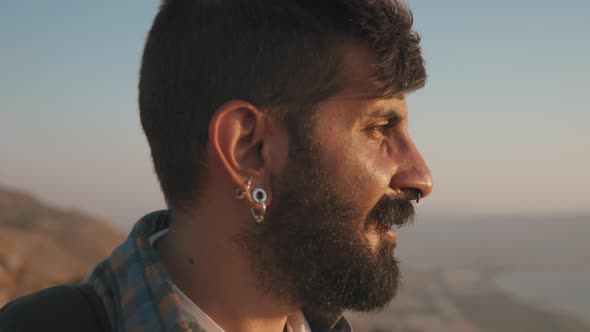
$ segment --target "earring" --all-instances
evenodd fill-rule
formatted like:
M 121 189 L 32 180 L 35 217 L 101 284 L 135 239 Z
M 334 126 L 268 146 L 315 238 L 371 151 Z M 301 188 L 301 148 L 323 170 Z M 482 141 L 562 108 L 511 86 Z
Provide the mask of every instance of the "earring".
M 242 199 L 245 197 L 246 193 L 250 191 L 252 180 L 253 179 L 251 175 L 245 183 L 246 187 L 246 189 L 247 190 L 243 191 L 239 188 L 236 188 L 235 193 L 236 198 L 238 199 Z
M 264 220 L 266 211 L 267 208 L 265 203 L 267 199 L 267 194 L 265 190 L 261 188 L 257 188 L 252 191 L 252 199 L 261 206 L 261 207 L 260 211 L 256 211 L 253 207 L 251 210 L 253 216 L 258 223 L 262 222 Z

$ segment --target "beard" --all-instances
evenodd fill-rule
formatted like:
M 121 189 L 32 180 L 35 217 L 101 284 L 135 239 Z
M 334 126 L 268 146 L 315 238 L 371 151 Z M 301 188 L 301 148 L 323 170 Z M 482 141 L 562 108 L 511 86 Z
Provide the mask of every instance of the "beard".
M 353 201 L 335 188 L 336 179 L 330 176 L 322 163 L 319 151 L 314 150 L 313 141 L 303 145 L 296 140 L 290 144 L 289 155 L 290 162 L 281 176 L 272 178 L 273 200 L 262 223 L 251 223 L 240 233 L 240 242 L 248 252 L 253 269 L 259 276 L 259 286 L 265 292 L 272 292 L 289 303 L 297 304 L 305 310 L 329 314 L 344 310 L 371 311 L 382 309 L 393 299 L 398 289 L 400 275 L 398 263 L 393 254 L 395 242 L 380 240 L 376 246 L 370 244 L 366 234 L 370 231 L 375 232 L 381 236 L 395 225 L 401 226 L 414 219 L 414 208 L 410 202 L 383 196 L 369 213 L 363 211 L 362 204 Z

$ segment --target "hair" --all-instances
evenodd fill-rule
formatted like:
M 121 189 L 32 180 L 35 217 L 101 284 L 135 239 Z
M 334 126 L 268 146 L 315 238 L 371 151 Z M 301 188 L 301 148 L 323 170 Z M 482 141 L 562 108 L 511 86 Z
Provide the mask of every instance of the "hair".
M 412 92 L 425 84 L 426 74 L 419 44 L 420 36 L 412 30 L 413 19 L 411 11 L 398 0 L 178 0 L 164 0 L 147 38 L 140 71 L 139 102 L 141 122 L 149 143 L 155 169 L 168 206 L 174 208 L 190 201 L 202 190 L 206 166 L 205 157 L 210 119 L 219 106 L 232 99 L 244 100 L 280 119 L 303 121 L 304 115 L 320 102 L 335 94 L 344 87 L 343 68 L 343 41 L 359 41 L 371 49 L 376 56 L 372 74 L 378 95 L 395 95 Z

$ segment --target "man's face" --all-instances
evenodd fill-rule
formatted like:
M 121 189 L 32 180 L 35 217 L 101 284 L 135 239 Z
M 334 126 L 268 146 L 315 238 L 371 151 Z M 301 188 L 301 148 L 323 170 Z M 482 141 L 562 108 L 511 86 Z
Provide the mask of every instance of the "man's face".
M 332 100 L 322 106 L 305 132 L 291 135 L 289 150 L 289 164 L 283 172 L 272 180 L 274 198 L 264 223 L 254 225 L 247 231 L 245 239 L 264 286 L 307 307 L 335 310 L 350 309 L 360 311 L 367 311 L 383 308 L 394 296 L 398 288 L 399 270 L 392 252 L 396 245 L 392 225 L 403 225 L 414 217 L 414 210 L 404 193 L 392 183 L 397 174 L 422 165 L 404 165 L 409 160 L 424 163 L 406 134 L 406 103 L 402 100 L 371 100 L 345 97 Z
M 344 310 L 369 311 L 382 308 L 393 298 L 398 288 L 399 270 L 393 251 L 396 245 L 396 236 L 391 229 L 394 225 L 402 225 L 414 218 L 414 209 L 410 201 L 418 191 L 427 196 L 431 189 L 430 173 L 421 156 L 407 134 L 407 105 L 404 99 L 372 99 L 361 84 L 320 104 L 304 127 L 289 130 L 289 146 L 288 163 L 282 172 L 271 177 L 273 199 L 264 222 L 252 225 L 243 233 L 243 240 L 250 253 L 253 264 L 260 274 L 263 286 L 305 307 L 321 310 Z

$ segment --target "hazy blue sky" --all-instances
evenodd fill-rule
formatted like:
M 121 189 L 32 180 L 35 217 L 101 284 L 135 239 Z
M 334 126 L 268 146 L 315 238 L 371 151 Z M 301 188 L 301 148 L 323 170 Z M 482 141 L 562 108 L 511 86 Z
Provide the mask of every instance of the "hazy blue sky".
M 423 36 L 423 47 L 430 78 L 426 88 L 410 97 L 410 131 L 435 175 L 435 189 L 431 197 L 421 202 L 419 211 L 426 215 L 465 213 L 590 213 L 590 145 L 588 96 L 590 87 L 590 0 L 539 1 L 409 0 L 414 13 L 416 28 Z M 38 1 L 23 0 L 0 2 L 0 184 L 26 190 L 62 207 L 77 207 L 127 226 L 144 213 L 165 206 L 150 163 L 148 148 L 139 124 L 136 101 L 137 72 L 144 40 L 158 5 L 157 0 L 95 1 Z

